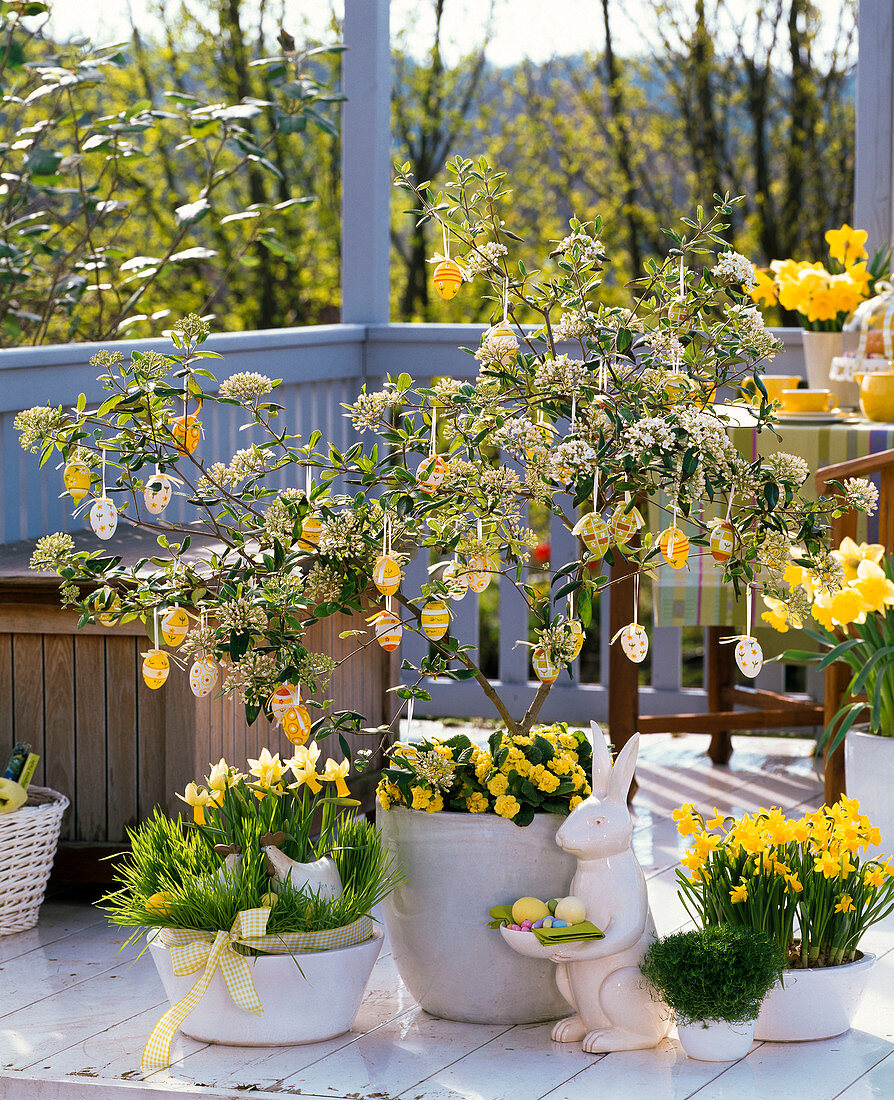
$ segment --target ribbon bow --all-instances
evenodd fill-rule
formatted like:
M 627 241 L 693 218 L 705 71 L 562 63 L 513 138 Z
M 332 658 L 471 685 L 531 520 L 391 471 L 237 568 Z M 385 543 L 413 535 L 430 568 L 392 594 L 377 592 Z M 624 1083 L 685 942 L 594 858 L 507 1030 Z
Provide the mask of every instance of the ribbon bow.
M 143 1071 L 166 1068 L 170 1063 L 170 1046 L 176 1031 L 202 999 L 219 967 L 232 1000 L 240 1007 L 257 1015 L 264 1013 L 256 991 L 247 958 L 232 949 L 236 942 L 252 948 L 265 936 L 270 909 L 265 907 L 238 912 L 229 933 L 221 930 L 214 933 L 193 930 L 166 929 L 161 932 L 162 940 L 170 951 L 174 974 L 181 977 L 198 972 L 204 967 L 203 973 L 192 989 L 159 1020 L 144 1049 L 141 1063 Z

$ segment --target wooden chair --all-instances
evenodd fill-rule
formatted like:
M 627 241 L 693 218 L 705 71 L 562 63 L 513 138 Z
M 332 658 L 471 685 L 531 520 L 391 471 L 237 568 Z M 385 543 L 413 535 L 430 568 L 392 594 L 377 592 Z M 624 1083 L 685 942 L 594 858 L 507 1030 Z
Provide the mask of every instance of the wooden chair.
M 639 716 L 638 666 L 629 661 L 616 645 L 611 647 L 609 670 L 609 727 L 613 745 L 620 749 L 635 732 L 648 733 L 710 732 L 711 738 L 708 754 L 715 764 L 727 764 L 732 753 L 731 732 L 737 730 L 794 728 L 825 725 L 838 710 L 850 673 L 846 665 L 836 664 L 826 671 L 823 703 L 735 684 L 732 646 L 719 644 L 728 627 L 707 627 L 706 640 L 706 675 L 707 711 L 703 713 Z M 847 478 L 881 475 L 878 541 L 894 549 L 894 449 L 820 469 L 815 476 L 817 490 L 824 493 L 829 483 Z M 610 637 L 626 625 L 633 598 L 633 567 L 623 559 L 611 569 Z M 825 798 L 831 804 L 845 791 L 843 748 L 825 756 Z M 857 515 L 851 511 L 832 522 L 832 544 L 837 545 L 845 536 L 856 537 Z M 637 790 L 633 781 L 630 796 Z

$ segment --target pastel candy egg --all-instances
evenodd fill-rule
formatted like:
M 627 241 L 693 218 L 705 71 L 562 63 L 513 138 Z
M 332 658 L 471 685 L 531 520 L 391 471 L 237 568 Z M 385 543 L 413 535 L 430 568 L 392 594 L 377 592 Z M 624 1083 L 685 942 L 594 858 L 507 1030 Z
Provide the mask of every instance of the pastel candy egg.
M 419 490 L 428 495 L 433 495 L 442 485 L 448 470 L 448 463 L 439 455 L 432 455 L 421 462 L 417 468 L 416 474 Z
M 171 419 L 171 432 L 178 450 L 185 455 L 191 455 L 196 449 L 201 437 L 201 424 L 195 415 L 189 415 Z
M 548 910 L 545 904 L 535 897 L 527 896 L 518 899 L 512 906 L 512 919 L 521 924 L 530 924 L 534 921 L 548 915 Z
M 300 705 L 300 686 L 286 683 L 277 685 L 273 691 L 269 701 L 270 710 L 276 720 L 282 722 L 283 717 L 287 710 Z
M 710 551 L 715 560 L 720 563 L 726 562 L 731 556 L 734 545 L 734 529 L 728 521 L 719 521 L 712 526 L 709 544 Z
M 396 592 L 400 585 L 402 577 L 400 565 L 394 558 L 387 556 L 380 556 L 376 561 L 372 575 L 373 582 L 379 591 L 385 595 L 390 595 Z
M 491 582 L 492 576 L 490 564 L 484 556 L 473 556 L 469 561 L 466 576 L 469 589 L 476 593 L 484 592 Z
M 557 678 L 560 670 L 558 666 L 552 663 L 542 647 L 538 646 L 534 651 L 532 658 L 532 666 L 535 674 L 541 682 L 549 684 L 554 682 Z
M 97 500 L 92 506 L 89 515 L 90 525 L 97 537 L 105 541 L 110 539 L 114 536 L 118 523 L 118 513 L 115 505 L 108 497 Z
M 314 513 L 305 517 L 302 525 L 299 542 L 306 546 L 311 547 L 316 547 L 319 543 L 322 532 L 322 522 L 319 516 Z
M 174 648 L 182 644 L 185 639 L 189 629 L 189 616 L 181 607 L 175 607 L 164 615 L 161 620 L 161 635 L 166 644 Z
M 441 579 L 447 589 L 448 595 L 452 600 L 459 601 L 465 597 L 469 586 L 468 573 L 456 562 L 452 562 L 445 567 Z
M 281 721 L 284 734 L 290 742 L 296 745 L 304 744 L 311 732 L 311 720 L 308 710 L 302 705 L 286 708 Z
M 543 920 L 547 918 L 540 918 L 530 926 L 535 929 L 543 927 Z
M 75 502 L 79 503 L 84 497 L 89 489 L 91 482 L 91 472 L 85 463 L 75 460 L 66 465 L 63 472 L 63 479 L 65 487 Z
M 439 639 L 445 635 L 449 629 L 450 615 L 447 604 L 439 600 L 433 600 L 426 603 L 421 611 L 420 620 L 422 631 L 429 638 L 435 640 Z
M 461 269 L 455 261 L 449 259 L 441 261 L 435 268 L 433 275 L 433 282 L 436 291 L 443 300 L 452 300 L 456 295 L 463 278 Z
M 624 628 L 620 636 L 621 649 L 627 657 L 635 663 L 641 663 L 647 655 L 649 645 L 647 632 L 641 624 L 630 624 Z
M 602 558 L 611 546 L 611 536 L 603 518 L 598 513 L 592 512 L 582 517 L 571 531 L 576 536 L 581 538 L 590 553 L 597 558 Z
M 541 927 L 545 929 L 550 928 L 554 926 L 554 919 L 551 917 L 545 917 L 541 923 Z
M 583 901 L 579 898 L 575 896 L 567 896 L 558 903 L 555 913 L 556 917 L 570 924 L 576 924 L 586 920 L 586 910 Z
M 142 677 L 148 688 L 155 690 L 161 687 L 168 677 L 170 667 L 169 658 L 162 650 L 152 649 L 146 653 L 142 666 Z
M 380 646 L 388 652 L 392 652 L 398 648 L 402 639 L 403 628 L 397 615 L 392 612 L 382 611 L 373 618 L 375 636 Z
M 638 509 L 634 507 L 627 511 L 625 504 L 619 504 L 612 513 L 609 522 L 609 534 L 620 547 L 626 545 L 642 527 L 644 523 L 642 516 Z
M 520 925 L 513 923 L 506 925 L 511 930 L 520 931 L 522 930 Z
M 522 930 L 527 931 L 532 928 L 532 921 L 526 920 L 521 923 Z
M 675 569 L 680 569 L 684 567 L 688 558 L 689 550 L 689 541 L 685 534 L 678 528 L 670 527 L 661 534 L 659 544 L 661 552 L 666 561 Z
M 735 657 L 736 663 L 745 676 L 752 678 L 756 677 L 762 668 L 763 660 L 762 650 L 756 639 L 747 637 L 739 640 L 735 648 Z
M 172 497 L 172 484 L 169 478 L 163 474 L 156 474 L 149 480 L 144 491 L 144 503 L 148 511 L 154 515 L 160 514 L 168 505 Z
M 216 686 L 219 675 L 219 668 L 216 661 L 209 654 L 197 659 L 190 668 L 189 678 L 190 688 L 193 694 L 200 698 L 208 697 Z
M 569 926 L 566 921 L 559 919 L 553 919 L 551 927 L 556 928 L 564 928 Z

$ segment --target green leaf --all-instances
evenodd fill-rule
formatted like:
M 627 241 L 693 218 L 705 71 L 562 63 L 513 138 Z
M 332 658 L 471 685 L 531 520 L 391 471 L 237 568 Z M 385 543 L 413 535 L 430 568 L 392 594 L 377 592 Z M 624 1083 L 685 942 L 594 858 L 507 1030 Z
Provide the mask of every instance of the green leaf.
M 178 224 L 183 225 L 191 225 L 196 224 L 204 218 L 211 210 L 210 204 L 204 196 L 192 202 L 176 207 L 174 212 Z

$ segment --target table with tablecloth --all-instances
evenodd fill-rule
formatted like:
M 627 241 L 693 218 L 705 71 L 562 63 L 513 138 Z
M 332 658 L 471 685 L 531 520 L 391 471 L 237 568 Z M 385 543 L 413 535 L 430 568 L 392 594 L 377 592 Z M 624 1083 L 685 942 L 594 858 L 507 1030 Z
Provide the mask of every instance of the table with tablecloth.
M 774 432 L 765 428 L 759 435 L 753 411 L 743 405 L 730 405 L 717 410 L 728 420 L 730 437 L 742 455 L 751 461 L 778 451 L 801 456 L 808 464 L 812 474 L 804 487 L 805 495 L 816 497 L 812 473 L 821 468 L 894 448 L 894 424 L 868 422 L 855 416 L 837 421 L 824 420 L 816 422 L 789 421 L 776 423 Z M 745 615 L 744 600 L 736 602 L 732 586 L 721 584 L 722 570 L 708 552 L 692 553 L 684 570 L 659 569 L 653 588 L 653 612 L 656 626 L 723 625 L 744 628 Z M 877 537 L 877 520 L 870 518 L 864 525 L 860 536 L 872 541 Z M 756 623 L 763 607 L 755 606 Z

